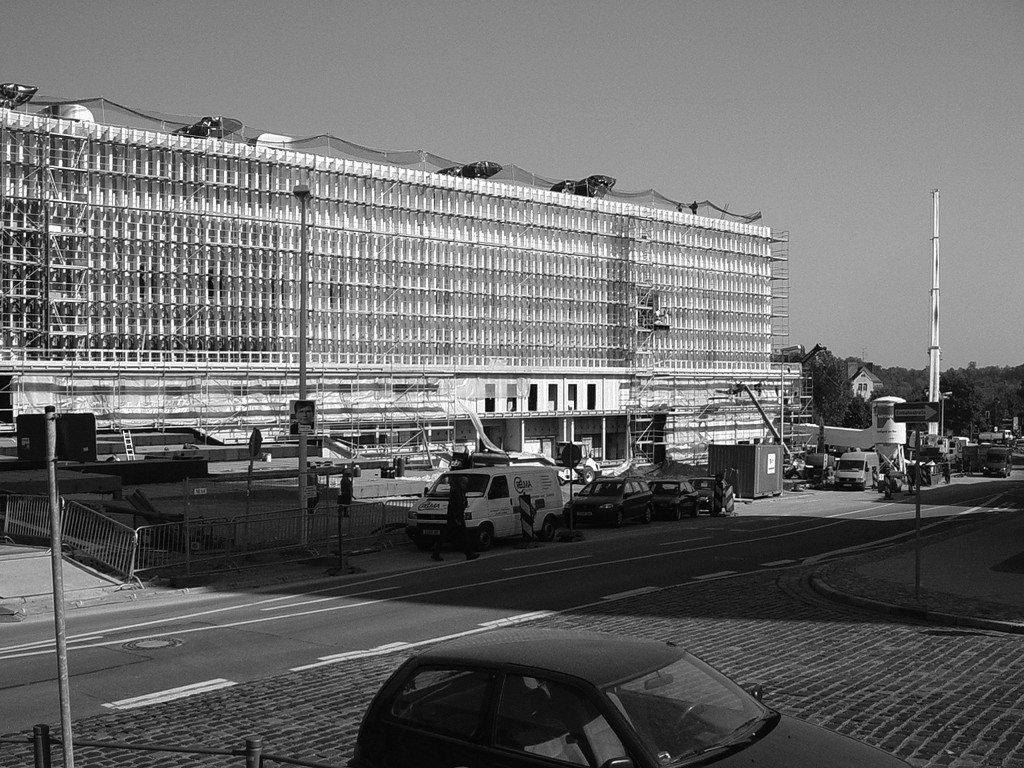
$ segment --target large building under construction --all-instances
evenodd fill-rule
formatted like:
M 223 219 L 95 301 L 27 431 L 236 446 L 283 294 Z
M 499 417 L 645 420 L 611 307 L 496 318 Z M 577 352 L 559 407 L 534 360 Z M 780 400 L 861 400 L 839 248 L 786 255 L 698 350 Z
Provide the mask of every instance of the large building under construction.
M 506 449 L 550 452 L 553 442 L 569 439 L 589 444 L 598 458 L 661 457 L 667 452 L 697 458 L 710 443 L 765 436 L 765 423 L 753 399 L 735 394 L 739 383 L 762 393 L 767 418 L 777 420 L 797 373 L 773 360 L 788 335 L 788 234 L 704 202 L 681 204 L 655 192 L 621 193 L 605 175 L 565 181 L 487 162 L 460 164 L 426 153 L 371 150 L 331 136 L 300 139 L 261 132 L 225 117 L 191 118 L 127 108 L 102 99 L 70 102 L 35 98 L 10 83 L 0 113 L 1 277 L 0 427 L 13 430 L 17 416 L 55 405 L 59 412 L 93 412 L 100 429 L 193 429 L 214 440 L 243 440 L 255 426 L 272 439 L 288 433 L 289 403 L 300 393 L 300 376 L 317 410 L 316 435 L 343 451 L 431 451 L 474 442 L 480 424 L 490 441 Z

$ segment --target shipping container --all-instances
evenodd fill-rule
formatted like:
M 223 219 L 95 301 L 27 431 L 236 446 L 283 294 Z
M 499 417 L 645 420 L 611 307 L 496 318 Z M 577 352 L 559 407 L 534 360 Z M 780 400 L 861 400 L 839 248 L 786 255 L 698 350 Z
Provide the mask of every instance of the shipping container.
M 721 473 L 733 487 L 736 496 L 749 499 L 780 495 L 783 487 L 783 449 L 780 444 L 711 444 L 708 448 L 709 474 L 713 476 Z

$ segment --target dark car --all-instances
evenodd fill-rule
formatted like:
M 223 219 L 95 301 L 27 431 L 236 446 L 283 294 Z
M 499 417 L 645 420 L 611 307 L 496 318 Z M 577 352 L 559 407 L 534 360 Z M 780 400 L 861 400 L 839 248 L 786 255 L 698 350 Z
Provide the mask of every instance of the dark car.
M 748 692 L 675 644 L 572 631 L 512 629 L 472 635 L 441 644 L 411 657 L 394 672 L 371 702 L 359 730 L 351 768 L 528 768 L 583 766 L 590 768 L 653 768 L 712 764 L 717 768 L 806 768 L 826 765 L 830 768 L 908 768 L 906 763 L 875 748 L 773 710 L 760 702 L 759 687 Z
M 715 481 L 715 477 L 697 477 L 690 478 L 690 482 L 699 495 L 698 507 L 700 511 L 705 511 L 710 513 L 712 510 L 712 503 Z
M 680 520 L 684 514 L 694 517 L 698 515 L 700 494 L 687 480 L 671 479 L 673 480 L 652 480 L 647 483 L 653 495 L 653 507 L 655 516 L 663 517 L 674 520 Z
M 566 515 L 571 515 L 573 524 L 605 524 L 619 527 L 625 520 L 639 519 L 646 523 L 651 521 L 653 514 L 652 494 L 645 481 L 626 478 L 607 478 L 597 480 L 583 487 L 568 505 Z

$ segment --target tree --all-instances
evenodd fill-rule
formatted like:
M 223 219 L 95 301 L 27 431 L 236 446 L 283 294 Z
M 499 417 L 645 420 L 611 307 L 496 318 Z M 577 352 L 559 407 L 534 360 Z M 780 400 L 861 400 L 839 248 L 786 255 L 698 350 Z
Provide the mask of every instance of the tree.
M 977 431 L 977 426 L 981 420 L 981 410 L 975 396 L 975 390 L 972 376 L 964 371 L 950 370 L 940 374 L 940 391 L 952 393 L 943 399 L 943 430 L 948 433 L 968 436 Z
M 853 397 L 847 375 L 847 363 L 837 358 L 829 351 L 823 349 L 809 364 L 813 390 L 813 397 L 812 401 L 816 420 L 823 425 L 840 426 L 844 421 L 849 404 Z
M 840 426 L 855 429 L 864 429 L 870 427 L 872 415 L 870 402 L 865 401 L 861 396 L 853 396 L 850 400 L 844 417 Z

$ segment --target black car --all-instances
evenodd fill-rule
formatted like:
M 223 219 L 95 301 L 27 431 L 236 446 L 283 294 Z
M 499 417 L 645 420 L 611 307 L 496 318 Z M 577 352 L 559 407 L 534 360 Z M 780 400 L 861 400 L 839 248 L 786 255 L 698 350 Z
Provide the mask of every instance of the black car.
M 661 768 L 712 764 L 717 768 L 811 768 L 908 768 L 906 763 L 875 748 L 773 710 L 760 701 L 758 687 L 748 692 L 677 645 L 595 633 L 517 629 L 480 633 L 444 643 L 411 657 L 394 672 L 372 701 L 361 724 L 350 768 L 535 768 L 577 766 L 592 768 Z
M 663 517 L 674 520 L 680 520 L 684 514 L 694 518 L 698 515 L 700 495 L 689 481 L 676 479 L 668 480 L 648 480 L 648 484 L 653 496 L 653 507 L 655 516 Z
M 690 479 L 690 483 L 699 494 L 698 508 L 700 511 L 712 512 L 713 496 L 715 481 L 715 477 L 695 477 Z
M 573 524 L 604 524 L 619 527 L 625 520 L 638 519 L 647 524 L 651 521 L 653 514 L 653 498 L 647 483 L 641 480 L 626 478 L 601 478 L 583 487 L 567 506 L 566 515 L 571 515 Z

